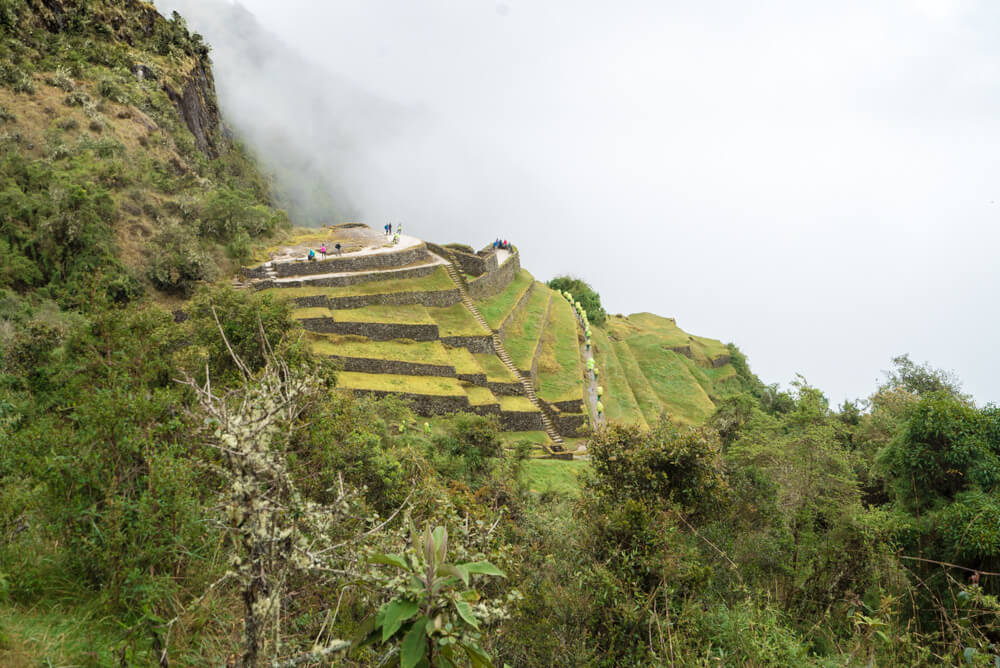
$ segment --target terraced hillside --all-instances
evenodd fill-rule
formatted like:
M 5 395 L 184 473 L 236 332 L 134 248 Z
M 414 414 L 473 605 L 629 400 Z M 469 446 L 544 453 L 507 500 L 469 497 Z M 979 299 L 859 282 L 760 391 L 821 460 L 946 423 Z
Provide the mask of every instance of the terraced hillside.
M 418 413 L 427 416 L 462 411 L 497 416 L 505 431 L 545 433 L 555 449 L 564 439 L 578 435 L 594 422 L 598 403 L 587 388 L 593 374 L 585 364 L 586 318 L 563 292 L 551 290 L 521 267 L 518 253 L 489 248 L 475 253 L 460 245 L 441 246 L 405 236 L 395 241 L 361 224 L 348 224 L 289 234 L 286 244 L 261 253 L 267 260 L 243 270 L 245 285 L 290 299 L 315 351 L 341 364 L 340 388 L 377 395 L 394 394 L 409 399 Z M 688 335 L 672 320 L 645 313 L 612 318 L 591 333 L 605 419 L 649 425 L 665 412 L 679 422 L 698 423 L 712 414 L 715 402 L 738 383 L 725 346 L 721 342 Z M 309 249 L 332 248 L 339 242 L 343 253 L 306 259 Z
M 376 395 L 394 394 L 409 399 L 418 413 L 426 416 L 464 411 L 497 416 L 506 432 L 541 433 L 541 440 L 558 449 L 562 433 L 577 427 L 547 414 L 552 409 L 535 398 L 531 363 L 541 345 L 541 329 L 518 326 L 510 341 L 531 338 L 530 346 L 518 351 L 526 360 L 524 376 L 504 361 L 503 339 L 494 331 L 523 313 L 518 308 L 530 293 L 542 296 L 546 312 L 553 294 L 520 268 L 517 252 L 468 253 L 463 247 L 440 247 L 405 235 L 396 242 L 362 225 L 348 224 L 289 234 L 285 244 L 259 253 L 268 259 L 243 270 L 242 286 L 265 291 L 293 301 L 293 315 L 303 324 L 313 350 L 340 363 L 339 388 Z M 307 259 L 309 249 L 332 248 L 341 243 L 341 253 Z M 488 314 L 488 322 L 469 297 L 473 293 Z M 570 332 L 574 347 L 576 333 Z
M 603 403 L 609 420 L 624 422 L 638 422 L 644 426 L 655 421 L 664 410 L 672 419 L 687 423 L 700 423 L 714 412 L 714 402 L 738 388 L 736 370 L 730 362 L 728 348 L 719 341 L 690 335 L 679 328 L 674 320 L 647 313 L 639 313 L 624 317 L 611 315 L 605 324 L 592 330 L 595 358 L 601 373 L 601 383 L 605 391 Z

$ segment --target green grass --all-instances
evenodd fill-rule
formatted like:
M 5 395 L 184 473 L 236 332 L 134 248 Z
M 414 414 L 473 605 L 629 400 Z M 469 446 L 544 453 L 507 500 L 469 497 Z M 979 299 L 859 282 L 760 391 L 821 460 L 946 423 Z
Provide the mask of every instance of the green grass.
M 539 397 L 551 402 L 579 399 L 583 399 L 583 383 L 576 317 L 570 304 L 565 299 L 553 299 L 549 319 L 542 337 L 542 350 L 539 358 L 536 390 Z
M 312 350 L 318 354 L 370 359 L 380 359 L 446 366 L 453 366 L 453 358 L 450 350 L 446 348 L 438 341 L 415 342 L 402 340 L 390 341 L 369 341 L 353 336 L 346 336 L 313 334 L 309 336 Z
M 530 491 L 538 493 L 549 492 L 575 497 L 579 496 L 581 490 L 580 475 L 590 468 L 589 462 L 578 460 L 558 460 L 532 459 L 525 461 L 522 465 L 522 481 L 526 484 Z
M 337 376 L 337 386 L 344 389 L 369 390 L 441 396 L 466 396 L 466 390 L 457 379 L 446 377 L 418 376 L 409 376 L 389 374 L 373 374 L 353 372 L 340 372 Z
M 356 309 L 336 310 L 333 316 L 336 322 L 388 323 L 389 324 L 435 324 L 422 305 L 417 304 L 413 305 L 374 305 Z
M 599 384 L 605 389 L 602 399 L 605 409 L 605 415 L 608 420 L 627 424 L 638 423 L 643 427 L 649 426 L 632 390 L 629 380 L 605 331 L 597 327 L 592 327 L 592 336 L 594 357 L 601 374 Z
M 277 296 L 302 297 L 324 295 L 332 297 L 355 296 L 361 296 L 377 294 L 391 294 L 407 292 L 439 291 L 454 289 L 455 285 L 448 276 L 445 268 L 439 266 L 432 273 L 425 277 L 375 281 L 340 287 L 321 287 L 309 286 L 289 288 L 273 288 L 263 291 Z
M 543 323 L 553 292 L 543 284 L 537 283 L 525 306 L 505 330 L 504 346 L 517 368 L 526 370 L 531 368 L 532 360 L 543 330 Z
M 438 324 L 440 336 L 483 336 L 489 334 L 475 319 L 460 301 L 459 303 L 449 307 L 427 307 L 426 311 L 431 319 Z
M 500 396 L 499 401 L 501 411 L 506 412 L 539 412 L 538 408 L 534 406 L 527 397 L 519 396 Z
M 622 341 L 613 341 L 612 345 L 625 375 L 628 380 L 635 399 L 647 423 L 652 424 L 656 422 L 664 408 L 660 399 L 649 383 L 627 344 Z
M 534 280 L 532 276 L 523 268 L 510 284 L 501 293 L 481 301 L 477 305 L 482 316 L 493 329 L 497 329 L 523 295 L 530 287 Z
M 469 386 L 465 388 L 471 405 L 477 406 L 497 404 L 498 400 L 489 389 L 476 386 Z
M 308 308 L 301 308 L 292 310 L 291 317 L 298 320 L 316 318 L 333 318 L 333 313 L 330 309 L 323 307 L 310 307 Z
M 450 348 L 446 347 L 444 348 L 448 355 L 451 363 L 455 368 L 457 374 L 480 374 L 485 373 L 475 356 L 463 347 Z
M 519 382 L 495 355 L 486 353 L 477 353 L 473 356 L 479 364 L 480 368 L 486 373 L 488 381 L 495 382 Z
M 667 411 L 671 418 L 688 423 L 701 423 L 714 412 L 714 405 L 702 386 L 685 363 L 690 361 L 676 353 L 664 351 L 659 337 L 654 334 L 647 334 L 630 338 L 626 343 L 642 370 L 645 377 Z
M 542 431 L 518 431 L 514 432 L 501 432 L 500 437 L 506 445 L 512 446 L 522 441 L 527 441 L 534 445 L 541 447 L 552 443 L 546 432 Z

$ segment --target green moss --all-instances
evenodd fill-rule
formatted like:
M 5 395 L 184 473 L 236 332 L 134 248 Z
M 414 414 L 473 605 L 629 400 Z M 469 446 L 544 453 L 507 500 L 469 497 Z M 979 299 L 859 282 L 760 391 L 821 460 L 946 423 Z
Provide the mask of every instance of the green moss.
M 373 374 L 353 372 L 342 372 L 337 375 L 337 386 L 344 389 L 382 391 L 439 396 L 467 396 L 464 388 L 457 379 L 445 377 L 417 376 L 411 376 L 388 374 Z
M 475 319 L 465 306 L 460 302 L 449 307 L 427 307 L 426 311 L 431 319 L 438 324 L 441 337 L 452 336 L 481 336 L 489 334 Z
M 539 412 L 538 408 L 533 405 L 527 397 L 519 396 L 500 396 L 499 400 L 501 411 L 508 412 Z
M 542 334 L 544 321 L 553 292 L 541 283 L 536 283 L 534 291 L 529 297 L 526 305 L 515 317 L 505 330 L 504 346 L 517 368 L 522 369 L 531 369 L 532 360 Z
M 341 322 L 381 323 L 392 324 L 435 324 L 423 306 L 418 305 L 374 305 L 356 309 L 336 310 L 333 316 L 336 322 Z
M 523 268 L 510 284 L 501 293 L 481 301 L 477 305 L 482 316 L 493 329 L 497 329 L 510 312 L 534 281 L 533 277 Z
M 549 319 L 542 337 L 542 350 L 539 358 L 536 390 L 539 397 L 551 402 L 579 399 L 583 399 L 583 381 L 576 318 L 571 305 L 565 299 L 553 299 Z
M 379 359 L 445 366 L 452 366 L 452 357 L 449 350 L 437 341 L 420 342 L 399 340 L 393 341 L 370 341 L 351 336 L 310 334 L 311 349 L 317 354 L 369 359 Z

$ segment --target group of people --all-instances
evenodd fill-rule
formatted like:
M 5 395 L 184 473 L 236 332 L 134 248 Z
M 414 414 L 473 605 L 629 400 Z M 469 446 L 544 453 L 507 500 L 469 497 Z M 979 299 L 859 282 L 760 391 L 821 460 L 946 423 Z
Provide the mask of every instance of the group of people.
M 396 224 L 396 231 L 394 236 L 393 229 L 393 223 L 387 223 L 384 227 L 384 231 L 386 236 L 395 237 L 401 234 L 402 226 L 401 222 Z
M 316 261 L 316 251 L 310 247 L 307 257 L 309 262 Z M 324 260 L 326 259 L 328 251 L 324 242 L 317 251 L 322 255 Z M 342 255 L 342 245 L 338 242 L 333 246 L 337 255 Z
M 498 249 L 509 250 L 510 246 L 509 242 L 505 239 L 502 240 L 498 238 L 493 243 L 493 248 Z

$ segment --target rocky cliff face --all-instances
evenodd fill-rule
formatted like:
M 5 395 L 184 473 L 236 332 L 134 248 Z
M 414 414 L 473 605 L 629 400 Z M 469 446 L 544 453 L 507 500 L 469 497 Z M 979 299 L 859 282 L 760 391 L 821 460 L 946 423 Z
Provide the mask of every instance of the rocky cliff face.
M 179 91 L 168 83 L 164 83 L 163 90 L 175 105 L 188 128 L 194 136 L 198 148 L 212 159 L 219 157 L 218 143 L 220 139 L 220 120 L 216 101 L 214 84 L 209 64 L 200 60 L 197 65 L 189 72 L 186 80 Z
M 86 2 L 82 0 L 24 0 L 32 18 L 32 23 L 52 34 L 78 34 L 99 25 L 98 32 L 111 41 L 132 47 L 143 43 L 166 55 L 185 56 L 195 64 L 179 79 L 175 77 L 161 81 L 162 89 L 173 103 L 193 136 L 199 150 L 212 159 L 219 157 L 222 134 L 214 81 L 208 52 L 199 35 L 189 33 L 183 19 L 176 14 L 169 20 L 160 14 L 152 4 L 138 0 L 121 0 L 117 2 Z M 146 63 L 132 62 L 128 67 L 138 79 L 157 79 L 157 71 Z

